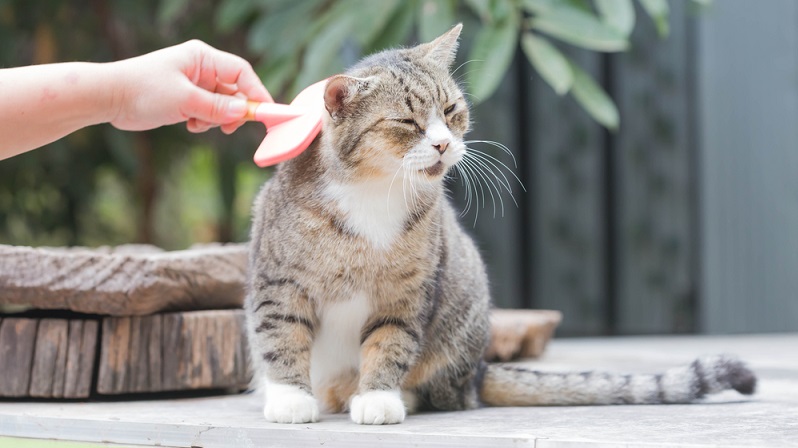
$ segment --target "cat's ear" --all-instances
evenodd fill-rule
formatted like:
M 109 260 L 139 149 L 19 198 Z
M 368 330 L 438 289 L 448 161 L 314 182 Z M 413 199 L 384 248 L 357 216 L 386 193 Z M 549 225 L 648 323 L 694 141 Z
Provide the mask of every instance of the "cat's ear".
M 426 53 L 424 57 L 437 64 L 442 65 L 448 69 L 454 62 L 458 46 L 458 41 L 462 28 L 462 24 L 457 24 L 452 29 L 430 42 L 421 46 L 422 51 Z
M 336 75 L 328 79 L 324 96 L 325 107 L 332 117 L 335 118 L 346 114 L 354 100 L 359 96 L 363 95 L 372 89 L 376 83 L 376 77 L 360 78 L 344 75 Z

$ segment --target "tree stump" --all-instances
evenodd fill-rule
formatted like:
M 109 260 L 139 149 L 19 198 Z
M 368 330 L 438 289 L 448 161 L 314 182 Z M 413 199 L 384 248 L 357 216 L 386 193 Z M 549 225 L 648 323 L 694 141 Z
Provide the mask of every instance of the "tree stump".
M 243 310 L 214 310 L 193 312 L 169 313 L 143 317 L 111 317 L 103 319 L 101 349 L 97 390 L 98 394 L 118 394 L 203 389 L 246 388 L 251 377 L 248 365 Z
M 86 398 L 92 395 L 115 395 L 203 389 L 245 389 L 248 385 L 252 374 L 247 362 L 246 331 L 242 307 L 248 255 L 246 245 L 214 246 L 167 253 L 150 246 L 126 246 L 115 248 L 85 249 L 32 248 L 0 245 L 0 397 Z M 562 317 L 558 311 L 494 310 L 492 317 L 492 342 L 486 353 L 486 359 L 502 361 L 540 355 Z M 9 312 L 13 310 L 38 309 L 35 314 L 23 318 Z M 66 310 L 67 319 L 61 311 L 58 319 L 47 310 Z
M 37 319 L 5 317 L 0 322 L 0 397 L 77 398 L 89 398 L 94 365 L 95 349 L 97 338 L 97 321 L 90 320 Z
M 556 328 L 562 320 L 562 315 L 559 311 L 547 310 L 528 310 L 496 309 L 491 312 L 491 342 L 485 354 L 486 361 L 509 361 L 521 358 L 535 358 L 541 356 L 547 344 L 552 337 Z

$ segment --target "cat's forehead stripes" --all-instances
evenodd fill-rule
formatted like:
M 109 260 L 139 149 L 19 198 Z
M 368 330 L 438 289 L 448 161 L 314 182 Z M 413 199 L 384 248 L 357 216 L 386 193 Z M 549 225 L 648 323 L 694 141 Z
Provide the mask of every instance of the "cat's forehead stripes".
M 389 75 L 392 80 L 396 81 L 407 96 L 404 101 L 412 113 L 416 113 L 412 98 L 420 106 L 427 106 L 431 103 L 437 103 L 443 105 L 449 103 L 449 93 L 447 89 L 441 88 L 449 74 L 438 73 L 421 64 L 413 63 L 406 59 L 402 59 L 394 64 L 383 66 L 384 72 Z

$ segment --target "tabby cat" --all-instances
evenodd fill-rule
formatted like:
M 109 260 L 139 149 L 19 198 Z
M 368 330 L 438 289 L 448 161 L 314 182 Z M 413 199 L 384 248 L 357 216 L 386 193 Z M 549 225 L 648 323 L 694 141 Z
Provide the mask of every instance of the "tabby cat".
M 251 277 L 246 305 L 252 356 L 265 389 L 264 417 L 272 422 L 301 423 L 318 421 L 319 408 L 332 412 L 348 411 L 353 421 L 362 424 L 390 424 L 403 422 L 406 412 L 418 409 L 457 410 L 489 406 L 665 403 L 684 403 L 730 388 L 748 395 L 754 391 L 755 377 L 740 361 L 724 356 L 700 358 L 689 365 L 657 375 L 629 375 L 602 373 L 542 373 L 511 365 L 487 364 L 481 359 L 489 337 L 489 292 L 485 269 L 476 246 L 461 228 L 445 195 L 443 181 L 450 168 L 462 160 L 467 149 L 462 139 L 469 129 L 469 109 L 462 92 L 449 73 L 461 28 L 460 24 L 432 42 L 407 49 L 389 50 L 367 57 L 344 74 L 329 79 L 324 99 L 329 115 L 317 140 L 300 156 L 282 164 L 257 197 L 253 213 Z

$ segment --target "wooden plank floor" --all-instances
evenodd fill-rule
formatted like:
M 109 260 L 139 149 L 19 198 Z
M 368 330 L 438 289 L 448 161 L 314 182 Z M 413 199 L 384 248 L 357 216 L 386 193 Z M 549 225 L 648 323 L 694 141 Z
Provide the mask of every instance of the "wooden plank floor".
M 734 352 L 747 361 L 760 377 L 759 392 L 750 399 L 731 392 L 716 396 L 703 405 L 489 408 L 466 412 L 411 415 L 402 425 L 371 427 L 354 425 L 345 415 L 323 415 L 320 423 L 297 425 L 270 424 L 264 421 L 261 412 L 261 396 L 245 395 L 153 401 L 121 401 L 80 403 L 0 402 L 0 437 L 23 437 L 173 447 L 248 447 L 252 446 L 401 447 L 415 445 L 449 447 L 470 447 L 475 446 L 552 448 L 638 446 L 648 447 L 798 447 L 798 339 L 798 334 L 712 337 L 657 337 L 554 340 L 543 358 L 530 364 L 541 370 L 581 370 L 597 368 L 629 372 L 653 372 L 688 361 L 702 354 Z

